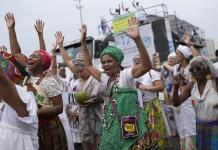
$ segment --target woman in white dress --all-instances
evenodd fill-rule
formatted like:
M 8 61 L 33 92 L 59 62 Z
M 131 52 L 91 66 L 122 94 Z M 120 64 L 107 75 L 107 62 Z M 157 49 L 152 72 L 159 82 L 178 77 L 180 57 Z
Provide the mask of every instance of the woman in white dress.
M 1 52 L 0 59 L 0 117 L 0 150 L 38 150 L 39 145 L 38 142 L 38 138 L 37 134 L 38 128 L 37 105 L 35 101 L 35 98 L 32 92 L 26 92 L 24 88 L 18 85 L 14 84 L 15 80 L 13 80 L 15 75 L 13 74 L 16 67 L 14 65 L 10 60 L 3 56 L 11 56 L 8 58 L 13 58 L 13 56 L 5 53 L 6 52 Z M 18 82 L 18 80 L 15 81 Z

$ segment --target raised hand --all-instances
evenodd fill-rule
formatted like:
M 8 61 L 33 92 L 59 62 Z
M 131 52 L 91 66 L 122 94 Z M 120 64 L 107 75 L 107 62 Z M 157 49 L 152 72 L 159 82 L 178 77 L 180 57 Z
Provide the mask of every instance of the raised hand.
M 8 12 L 7 14 L 6 12 L 5 19 L 6 23 L 8 28 L 11 29 L 9 28 L 14 28 L 15 26 L 15 21 L 13 13 Z
M 61 32 L 62 31 L 57 31 L 55 35 L 56 39 L 56 44 L 60 46 L 58 47 L 63 46 L 64 37 Z
M 86 42 L 87 28 L 85 24 L 84 23 L 81 27 L 80 31 L 81 35 L 80 39 L 81 41 L 81 43 L 85 43 Z
M 38 19 L 37 21 L 36 19 L 36 23 L 34 25 L 35 28 L 38 33 L 39 34 L 43 34 L 44 26 L 44 22 L 42 20 Z
M 184 32 L 184 37 L 183 35 L 184 41 L 187 45 L 191 44 L 191 38 L 189 32 L 185 31 L 187 32 Z
M 136 18 L 137 17 L 131 17 L 133 18 L 129 19 L 128 24 L 129 22 L 129 26 L 127 30 L 127 31 L 124 32 L 128 35 L 128 36 L 134 40 L 136 40 L 140 38 L 139 30 L 138 21 Z
M 173 84 L 179 86 L 181 83 L 183 79 L 181 74 L 180 73 L 175 75 L 174 76 L 172 71 L 171 76 L 172 81 L 173 79 Z

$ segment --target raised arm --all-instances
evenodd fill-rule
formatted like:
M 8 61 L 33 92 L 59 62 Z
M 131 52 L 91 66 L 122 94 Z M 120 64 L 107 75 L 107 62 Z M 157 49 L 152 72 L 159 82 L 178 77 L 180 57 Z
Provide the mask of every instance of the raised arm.
M 14 55 L 18 53 L 21 53 L 21 49 L 19 43 L 18 43 L 16 34 L 15 29 L 15 21 L 13 13 L 8 13 L 10 12 L 6 13 L 5 18 L 5 19 L 9 33 L 9 37 L 10 47 L 12 55 Z
M 57 64 L 55 51 L 57 46 L 56 42 L 53 46 L 53 47 L 51 51 L 52 55 L 51 68 L 51 72 L 53 76 L 57 75 L 58 69 L 57 68 Z
M 22 102 L 21 98 L 20 98 L 18 93 L 14 84 L 9 78 L 4 75 L 1 66 L 0 69 L 0 99 L 2 99 L 10 106 L 16 111 L 19 117 L 25 117 L 29 115 L 29 114 L 26 108 L 26 104 Z
M 44 28 L 44 22 L 41 20 L 40 19 L 36 20 L 36 23 L 34 25 L 34 26 L 38 34 L 39 42 L 39 48 L 42 50 L 46 50 L 46 47 L 43 34 Z
M 95 67 L 92 65 L 91 57 L 90 57 L 86 42 L 87 29 L 86 25 L 82 25 L 81 29 L 80 30 L 81 34 L 81 38 L 80 41 L 81 39 L 82 52 L 85 66 L 88 72 L 95 78 L 99 81 L 100 81 L 101 76 L 101 72 Z
M 185 32 L 184 35 L 184 41 L 191 50 L 193 58 L 194 57 L 199 56 L 200 55 L 193 45 L 193 42 L 192 44 L 189 32 Z
M 138 78 L 140 77 L 150 70 L 152 67 L 148 53 L 144 45 L 140 36 L 139 31 L 138 20 L 134 17 L 132 17 L 129 21 L 129 27 L 126 32 L 126 33 L 129 37 L 133 39 L 136 44 L 137 47 L 140 55 L 141 63 L 140 65 L 137 65 L 132 68 L 132 74 L 134 78 Z
M 76 73 L 75 67 L 71 59 L 68 55 L 63 45 L 64 37 L 60 31 L 58 31 L 58 33 L 57 31 L 55 35 L 56 39 L 56 43 L 59 47 L 61 56 L 62 56 L 64 62 L 75 75 Z

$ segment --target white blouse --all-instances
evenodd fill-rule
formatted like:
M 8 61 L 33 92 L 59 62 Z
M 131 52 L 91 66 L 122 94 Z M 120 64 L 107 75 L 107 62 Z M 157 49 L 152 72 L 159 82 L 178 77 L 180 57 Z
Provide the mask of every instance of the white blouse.
M 0 116 L 0 149 L 15 150 L 20 150 L 18 149 L 27 150 L 37 150 L 38 148 L 38 135 L 37 137 L 38 128 L 37 106 L 35 99 L 35 98 L 32 92 L 26 92 L 24 88 L 20 86 L 16 85 L 16 88 L 19 95 L 22 101 L 26 104 L 26 108 L 29 113 L 29 117 L 19 117 L 14 109 L 7 104 L 2 100 L 3 101 L 2 105 L 4 105 L 4 106 L 1 112 Z
M 203 94 L 201 96 L 197 85 L 197 83 L 195 83 L 193 88 L 191 92 L 191 95 L 194 102 L 194 107 L 196 112 L 197 118 L 201 120 L 202 121 L 217 121 L 218 119 L 218 92 L 216 91 L 214 87 L 215 85 L 213 81 L 212 80 L 208 80 L 205 87 Z M 217 106 L 216 108 L 214 107 Z

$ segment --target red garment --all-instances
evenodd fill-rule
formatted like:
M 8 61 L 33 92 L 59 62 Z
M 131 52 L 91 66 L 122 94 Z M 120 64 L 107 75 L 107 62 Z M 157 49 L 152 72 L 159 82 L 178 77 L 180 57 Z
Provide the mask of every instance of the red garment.
M 44 50 L 38 50 L 34 52 L 39 52 L 39 53 L 42 57 L 43 61 L 43 65 L 44 71 L 50 68 L 51 62 L 51 57 L 48 52 L 47 52 Z

